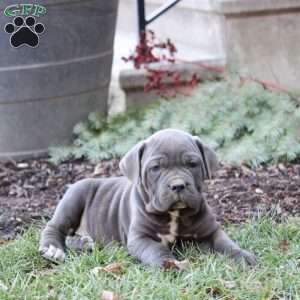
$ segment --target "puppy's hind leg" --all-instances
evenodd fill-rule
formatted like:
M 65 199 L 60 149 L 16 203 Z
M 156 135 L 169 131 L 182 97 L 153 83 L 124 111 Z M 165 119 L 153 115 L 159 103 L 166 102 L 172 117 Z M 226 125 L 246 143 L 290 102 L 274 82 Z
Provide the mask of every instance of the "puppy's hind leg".
M 84 179 L 72 185 L 67 191 L 58 205 L 52 219 L 47 224 L 44 230 L 42 231 L 39 246 L 39 251 L 43 257 L 49 260 L 57 262 L 60 261 L 64 261 L 65 257 L 66 239 L 67 235 L 74 235 L 80 223 L 85 206 L 86 201 L 95 193 L 96 185 L 94 179 Z

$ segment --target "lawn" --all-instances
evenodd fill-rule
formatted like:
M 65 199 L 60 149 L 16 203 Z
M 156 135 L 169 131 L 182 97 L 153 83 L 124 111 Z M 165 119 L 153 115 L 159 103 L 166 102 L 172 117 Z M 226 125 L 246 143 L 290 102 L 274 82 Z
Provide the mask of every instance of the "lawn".
M 227 230 L 233 238 L 239 242 L 241 246 L 257 253 L 259 264 L 254 268 L 234 264 L 229 258 L 200 252 L 196 246 L 190 245 L 178 254 L 180 258 L 188 258 L 191 266 L 183 272 L 169 271 L 164 271 L 139 264 L 122 248 L 116 245 L 96 250 L 91 254 L 78 255 L 70 253 L 65 264 L 55 265 L 44 260 L 37 254 L 38 230 L 34 228 L 30 229 L 17 239 L 0 246 L 0 300 L 13 299 L 27 300 L 40 299 L 101 299 L 103 290 L 112 291 L 122 299 L 225 299 L 229 300 L 240 299 L 263 299 L 267 300 L 288 299 L 300 299 L 300 219 L 294 218 L 282 223 L 276 223 L 270 218 L 262 217 L 242 225 L 230 225 Z M 101 271 L 96 275 L 92 272 L 93 268 L 108 265 L 116 262 L 121 263 L 122 269 L 122 275 L 117 275 Z

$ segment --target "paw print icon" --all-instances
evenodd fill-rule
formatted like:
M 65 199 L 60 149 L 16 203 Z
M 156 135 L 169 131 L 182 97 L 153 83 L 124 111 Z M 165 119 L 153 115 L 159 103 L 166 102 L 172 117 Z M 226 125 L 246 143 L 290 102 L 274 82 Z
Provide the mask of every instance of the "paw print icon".
M 33 48 L 38 46 L 39 42 L 39 35 L 45 32 L 45 26 L 41 23 L 36 23 L 35 17 L 29 16 L 25 19 L 19 16 L 14 19 L 12 23 L 7 23 L 4 28 L 7 34 L 11 34 L 10 41 L 12 47 L 17 48 L 23 45 L 29 46 Z

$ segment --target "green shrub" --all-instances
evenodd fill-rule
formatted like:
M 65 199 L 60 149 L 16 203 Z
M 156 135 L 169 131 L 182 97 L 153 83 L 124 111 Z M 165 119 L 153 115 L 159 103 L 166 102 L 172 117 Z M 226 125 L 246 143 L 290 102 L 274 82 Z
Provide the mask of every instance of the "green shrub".
M 180 97 L 170 101 L 161 100 L 156 104 L 144 109 L 135 109 L 107 120 L 95 113 L 91 114 L 86 122 L 78 124 L 74 130 L 76 136 L 73 146 L 51 149 L 52 160 L 56 162 L 73 157 L 85 157 L 93 161 L 121 156 L 140 140 L 147 137 L 156 131 L 165 128 L 177 128 L 199 136 L 207 143 L 216 149 L 221 159 L 230 163 L 245 163 L 255 166 L 265 163 L 283 161 L 291 161 L 300 156 L 300 112 L 299 103 L 287 94 L 267 91 L 259 84 L 252 82 L 239 86 L 234 80 L 230 82 L 226 81 L 204 83 L 188 97 Z

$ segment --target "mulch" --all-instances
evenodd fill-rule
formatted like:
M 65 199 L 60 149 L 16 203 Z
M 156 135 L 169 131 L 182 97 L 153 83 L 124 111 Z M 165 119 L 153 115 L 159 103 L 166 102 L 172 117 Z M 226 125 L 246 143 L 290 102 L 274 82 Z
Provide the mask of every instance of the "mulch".
M 48 220 L 53 213 L 56 205 L 70 184 L 78 180 L 89 177 L 108 177 L 121 175 L 118 165 L 119 161 L 115 159 L 102 162 L 96 165 L 84 160 L 68 161 L 55 166 L 46 159 L 35 159 L 19 162 L 10 161 L 5 163 L 0 163 L 0 239 L 4 240 L 13 238 L 31 223 L 38 224 L 42 221 Z M 300 164 L 281 164 L 258 168 L 254 170 L 250 169 L 245 166 L 236 167 L 236 166 L 223 165 L 218 172 L 214 180 L 208 182 L 206 192 L 208 201 L 216 213 L 221 223 L 240 223 L 258 214 L 270 214 L 280 219 L 292 216 L 300 216 Z

